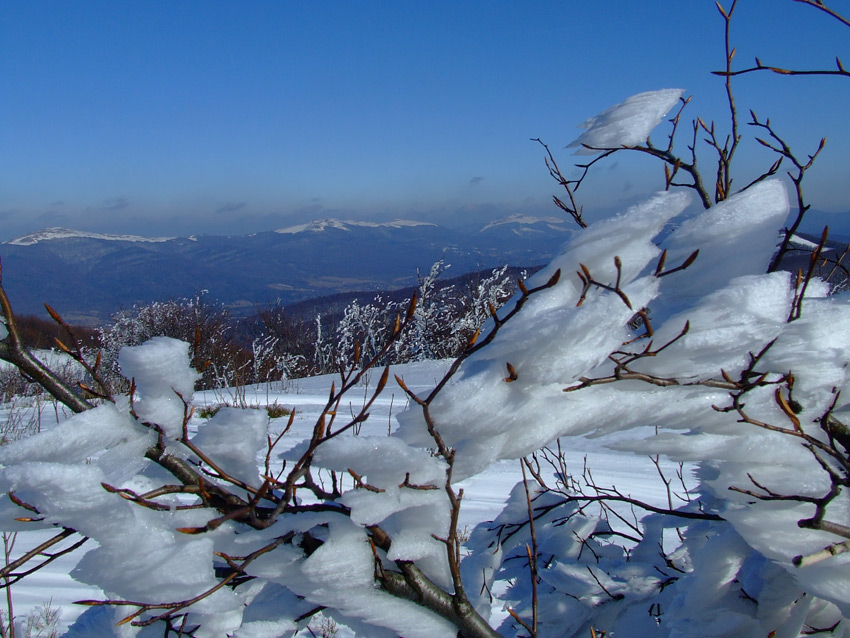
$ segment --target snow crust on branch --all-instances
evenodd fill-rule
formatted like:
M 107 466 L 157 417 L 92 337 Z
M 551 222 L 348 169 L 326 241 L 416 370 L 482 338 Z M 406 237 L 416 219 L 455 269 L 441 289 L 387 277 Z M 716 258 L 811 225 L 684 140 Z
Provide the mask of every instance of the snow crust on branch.
M 593 149 L 613 149 L 640 144 L 647 140 L 651 132 L 677 103 L 684 93 L 684 89 L 663 89 L 633 95 L 624 101 L 587 120 L 578 126 L 587 130 L 569 144 L 566 148 L 577 148 L 574 155 L 592 155 L 601 152 Z
M 662 252 L 652 241 L 670 219 L 682 212 L 691 199 L 684 192 L 663 192 L 617 217 L 592 225 L 566 245 L 562 253 L 527 281 L 528 288 L 545 283 L 558 268 L 565 274 L 556 286 L 529 299 L 519 320 L 506 325 L 490 345 L 466 361 L 457 379 L 441 393 L 430 409 L 443 437 L 458 451 L 454 472 L 459 479 L 476 474 L 499 458 L 520 458 L 564 434 L 587 434 L 605 425 L 590 417 L 592 412 L 603 411 L 606 406 L 592 403 L 576 411 L 576 398 L 563 396 L 562 388 L 606 362 L 608 354 L 629 338 L 628 322 L 637 309 L 649 304 L 659 291 L 659 280 L 646 271 L 651 261 Z M 616 276 L 614 255 L 622 260 L 621 285 L 632 302 L 631 310 L 617 295 L 592 294 L 580 308 L 576 304 L 582 288 L 574 273 L 584 265 L 599 281 L 612 281 Z M 410 410 L 400 415 L 399 435 L 412 444 L 427 445 L 427 433 L 418 410 Z M 513 383 L 504 383 L 506 361 L 512 363 L 519 376 Z
M 814 506 L 805 500 L 828 492 L 831 478 L 801 439 L 744 422 L 737 410 L 721 411 L 733 402 L 729 389 L 707 381 L 739 378 L 761 352 L 757 370 L 777 382 L 790 372 L 794 375 L 793 395 L 806 431 L 821 441 L 828 440 L 818 421 L 832 407 L 842 422 L 848 414 L 847 353 L 850 349 L 850 297 L 829 294 L 828 286 L 813 280 L 807 289 L 801 318 L 788 321 L 795 293 L 788 273 L 763 274 L 789 209 L 783 184 L 767 180 L 681 223 L 658 247 L 656 238 L 664 226 L 687 206 L 685 195 L 664 193 L 578 235 L 550 265 L 526 283 L 528 288 L 544 283 L 558 267 L 565 274 L 555 287 L 527 300 L 519 320 L 505 325 L 490 346 L 469 358 L 451 384 L 431 403 L 430 413 L 446 443 L 456 450 L 455 477 L 472 476 L 498 459 L 521 458 L 560 437 L 617 435 L 616 449 L 699 463 L 699 495 L 729 522 L 692 525 L 680 552 L 690 575 L 662 588 L 658 552 L 636 548 L 629 557 L 591 540 L 592 533 L 606 531 L 602 522 L 575 517 L 576 528 L 553 522 L 569 518 L 568 510 L 558 509 L 557 519 L 541 518 L 538 530 L 544 558 L 553 561 L 541 576 L 560 606 L 568 594 L 572 611 L 549 609 L 550 618 L 576 618 L 575 635 L 586 634 L 592 618 L 597 627 L 634 629 L 630 605 L 664 605 L 664 623 L 672 629 L 689 623 L 722 636 L 753 629 L 766 633 L 783 622 L 790 632 L 817 617 L 848 616 L 848 554 L 802 569 L 792 566 L 794 556 L 815 552 L 842 537 L 812 529 L 801 529 L 796 522 L 813 516 Z M 662 354 L 635 359 L 629 370 L 673 383 L 663 386 L 639 379 L 602 383 L 565 393 L 564 388 L 613 374 L 612 352 L 624 358 L 647 347 L 630 322 L 637 308 L 650 307 L 656 348 L 669 343 Z M 510 556 L 523 565 L 528 534 L 503 548 L 504 560 L 493 556 L 495 522 L 477 529 L 470 544 L 481 553 L 470 558 L 471 565 L 500 565 L 499 579 L 522 581 L 528 568 L 507 568 Z M 785 602 L 759 621 L 744 612 L 718 620 L 718 611 L 732 595 L 728 578 L 746 582 L 746 593 L 772 591 Z M 757 420 L 794 430 L 776 397 L 777 385 L 753 388 L 746 393 L 746 413 Z M 399 435 L 413 445 L 425 445 L 423 417 L 414 409 L 400 415 Z M 659 279 L 654 273 L 661 247 L 667 248 L 667 268 L 673 268 L 699 248 L 699 255 L 691 268 Z M 504 513 L 504 522 L 526 520 L 524 491 L 516 492 Z M 761 492 L 754 480 L 776 494 L 803 495 L 803 500 L 760 500 L 730 488 Z M 597 566 L 570 559 L 587 544 L 608 558 Z M 505 600 L 527 611 L 531 591 L 516 584 Z M 850 502 L 843 492 L 830 503 L 831 516 L 846 520 Z M 819 602 L 809 611 L 786 615 L 803 591 Z M 581 291 L 580 266 L 600 283 L 576 306 Z M 657 434 L 624 440 L 624 431 L 657 428 Z M 631 603 L 609 603 L 604 613 L 592 607 L 622 595 Z M 661 537 L 647 532 L 644 543 L 656 547 Z M 505 362 L 514 368 L 517 379 L 506 382 Z M 631 309 L 613 289 L 619 275 L 619 289 L 631 301 Z M 534 507 L 547 511 L 543 496 Z M 494 582 L 485 578 L 481 585 L 486 591 Z M 500 629 L 514 635 L 509 621 Z M 637 560 L 646 551 L 648 563 Z
M 119 363 L 124 376 L 135 381 L 137 392 L 134 408 L 139 417 L 144 421 L 157 424 L 172 438 L 177 438 L 181 433 L 184 415 L 184 401 L 191 402 L 197 373 L 186 365 L 188 361 L 189 344 L 169 337 L 155 337 L 141 345 L 122 348 L 120 352 Z

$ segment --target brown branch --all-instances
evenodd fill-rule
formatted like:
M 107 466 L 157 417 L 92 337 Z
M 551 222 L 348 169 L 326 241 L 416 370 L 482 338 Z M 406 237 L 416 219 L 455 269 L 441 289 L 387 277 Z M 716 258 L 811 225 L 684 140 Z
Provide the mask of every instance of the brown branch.
M 88 538 L 84 537 L 73 545 L 61 551 L 54 554 L 45 554 L 46 550 L 72 535 L 76 533 L 76 530 L 69 528 L 64 528 L 60 533 L 41 543 L 21 556 L 17 559 L 6 564 L 0 571 L 0 579 L 10 579 L 14 577 L 16 579 L 0 587 L 6 586 L 15 582 L 24 576 L 40 569 L 59 557 L 73 551 L 86 542 Z M 40 563 L 37 567 L 22 574 L 18 574 L 12 573 L 17 569 L 38 556 L 46 556 L 47 560 Z
M 782 159 L 786 159 L 791 162 L 796 170 L 795 174 L 789 171 L 788 175 L 794 185 L 797 208 L 797 215 L 791 226 L 785 229 L 783 240 L 769 267 L 767 272 L 773 272 L 779 269 L 782 259 L 790 249 L 792 240 L 810 207 L 804 200 L 802 185 L 806 173 L 824 148 L 826 143 L 826 138 L 821 138 L 818 147 L 814 153 L 810 154 L 805 162 L 799 159 L 792 151 L 786 142 L 774 130 L 769 119 L 761 121 L 754 112 L 750 111 L 751 119 L 750 126 L 762 129 L 767 133 L 770 141 L 762 138 L 756 138 L 757 142 L 776 153 Z
M 75 604 L 90 606 L 125 606 L 138 607 L 137 611 L 127 616 L 117 624 L 121 625 L 130 622 L 135 626 L 147 626 L 172 617 L 175 613 L 192 605 L 208 597 L 217 591 L 226 586 L 238 576 L 243 575 L 246 567 L 259 557 L 275 549 L 282 544 L 290 542 L 295 534 L 290 532 L 246 556 L 239 566 L 235 566 L 229 561 L 234 570 L 215 585 L 194 597 L 180 601 L 156 604 L 121 600 L 86 600 L 76 601 Z M 142 621 L 134 620 L 144 613 L 163 609 L 167 612 Z
M 572 217 L 575 222 L 582 228 L 586 228 L 587 224 L 582 217 L 583 209 L 576 201 L 574 194 L 587 174 L 588 170 L 586 167 L 580 178 L 576 180 L 567 180 L 562 173 L 548 145 L 539 138 L 533 138 L 532 141 L 536 141 L 545 149 L 547 156 L 544 160 L 550 174 L 556 182 L 564 188 L 570 203 L 568 205 L 556 196 L 553 196 L 554 203 L 562 210 Z
M 428 484 L 423 485 L 415 484 L 410 483 L 410 473 L 406 472 L 404 481 L 397 487 L 425 491 L 436 490 L 441 489 L 437 486 Z
M 4 317 L 8 334 L 5 339 L 0 340 L 0 358 L 14 365 L 24 374 L 43 387 L 52 396 L 76 413 L 83 412 L 94 407 L 61 380 L 53 371 L 32 355 L 21 339 L 12 307 L 2 283 L 2 264 L 0 264 L 0 312 Z
M 78 382 L 79 387 L 92 397 L 114 402 L 107 385 L 99 373 L 99 369 L 101 361 L 101 354 L 99 350 L 94 366 L 90 365 L 84 356 L 79 342 L 72 328 L 49 304 L 45 303 L 45 308 L 53 320 L 64 329 L 73 348 L 69 347 L 57 338 L 56 342 L 59 348 L 82 366 L 100 388 L 100 393 L 95 391 Z
M 107 491 L 118 495 L 127 500 L 135 503 L 143 507 L 157 511 L 185 510 L 203 508 L 204 504 L 200 503 L 192 505 L 178 505 L 176 506 L 159 503 L 150 499 L 156 496 L 181 493 L 188 494 L 199 494 L 199 489 L 195 486 L 164 486 L 145 495 L 140 495 L 131 490 L 124 488 L 117 488 L 106 483 L 101 483 L 101 486 Z
M 356 473 L 353 469 L 349 468 L 348 472 L 354 480 L 354 484 L 356 488 L 361 488 L 374 493 L 384 493 L 386 490 L 374 486 L 364 482 L 362 476 Z
M 732 182 L 731 171 L 731 164 L 736 150 L 741 139 L 738 130 L 738 115 L 731 84 L 731 75 L 726 74 L 724 85 L 730 114 L 731 126 L 731 141 L 728 136 L 722 149 L 714 138 L 712 125 L 712 145 L 718 153 L 718 164 L 715 200 L 717 202 L 727 198 L 731 193 Z M 724 20 L 724 38 L 726 71 L 730 72 L 735 50 L 731 45 L 730 35 L 731 21 L 738 0 L 733 0 L 729 10 L 724 10 L 718 2 L 717 6 Z
M 586 565 L 587 570 L 593 578 L 602 591 L 606 594 L 613 600 L 620 600 L 624 598 L 624 595 L 621 593 L 616 594 L 612 594 L 600 581 L 591 568 L 590 565 Z
M 850 27 L 850 20 L 849 20 L 834 10 L 828 7 L 824 1 L 825 0 L 793 0 L 793 1 L 806 5 L 824 12 L 837 20 L 846 26 Z
M 531 628 L 525 627 L 530 630 L 531 638 L 536 638 L 538 633 L 538 557 L 539 549 L 533 515 L 532 500 L 529 489 L 526 473 L 526 464 L 522 459 L 520 463 L 522 472 L 524 489 L 525 491 L 531 541 L 531 546 L 526 545 L 529 564 L 529 570 L 532 587 L 532 621 Z
M 606 155 L 616 151 L 629 150 L 647 154 L 661 160 L 677 170 L 684 170 L 692 178 L 692 183 L 671 183 L 672 186 L 679 186 L 689 188 L 696 192 L 704 208 L 710 208 L 713 204 L 704 186 L 701 175 L 697 169 L 695 160 L 687 163 L 667 149 L 659 149 L 648 143 L 644 145 L 637 145 L 614 148 L 584 146 L 588 149 L 606 153 Z
M 401 571 L 397 572 L 386 570 L 380 582 L 384 590 L 396 597 L 412 601 L 425 608 L 450 621 L 460 630 L 458 635 L 469 636 L 478 636 L 486 638 L 499 638 L 499 634 L 494 631 L 469 603 L 459 606 L 455 604 L 455 598 L 430 581 L 414 563 L 407 561 L 395 561 Z
M 724 71 L 716 71 L 711 73 L 720 76 L 731 77 L 756 72 L 766 71 L 785 76 L 804 76 L 808 75 L 821 76 L 837 76 L 850 77 L 850 72 L 847 71 L 838 57 L 835 58 L 836 70 L 825 69 L 795 70 L 764 64 L 756 56 L 755 66 L 733 72 L 728 64 Z M 823 12 L 836 20 L 844 26 L 850 27 L 850 20 L 830 7 L 822 0 L 793 0 L 793 1 Z
M 748 68 L 734 71 L 717 71 L 711 72 L 715 75 L 731 77 L 757 72 L 766 71 L 781 75 L 790 76 L 827 76 L 850 77 L 850 71 L 847 71 L 839 58 L 836 58 L 836 64 L 837 68 L 833 70 L 822 69 L 802 70 L 795 70 L 762 64 L 760 60 L 756 57 L 756 65 Z

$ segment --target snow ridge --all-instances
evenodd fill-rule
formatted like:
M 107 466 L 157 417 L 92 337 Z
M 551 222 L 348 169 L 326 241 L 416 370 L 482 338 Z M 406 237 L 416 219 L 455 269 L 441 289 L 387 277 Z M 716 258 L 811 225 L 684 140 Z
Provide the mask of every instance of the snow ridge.
M 330 218 L 328 219 L 314 220 L 308 223 L 278 229 L 274 232 L 281 234 L 295 234 L 303 232 L 322 232 L 330 228 L 345 231 L 350 231 L 352 227 L 376 228 L 381 227 L 399 229 L 407 227 L 426 226 L 436 226 L 436 224 L 412 220 L 405 220 L 399 219 L 388 222 L 376 222 L 345 220 L 341 220 Z
M 147 242 L 156 243 L 168 241 L 173 237 L 145 237 L 134 235 L 120 234 L 122 235 L 80 231 L 59 227 L 51 227 L 16 238 L 3 243 L 11 245 L 33 245 L 43 241 L 59 239 L 80 238 L 85 238 L 112 241 L 139 242 Z
M 504 225 L 513 224 L 524 226 L 536 225 L 539 224 L 544 225 L 553 230 L 562 231 L 567 230 L 565 220 L 560 218 L 551 216 L 547 217 L 537 217 L 520 214 L 515 214 L 507 217 L 498 219 L 488 224 L 482 228 L 480 232 L 483 232 L 495 227 Z

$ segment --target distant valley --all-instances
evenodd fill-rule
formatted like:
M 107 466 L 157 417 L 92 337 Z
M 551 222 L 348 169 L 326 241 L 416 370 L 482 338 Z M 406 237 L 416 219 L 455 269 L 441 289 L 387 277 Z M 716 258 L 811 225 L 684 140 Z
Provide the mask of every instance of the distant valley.
M 532 266 L 546 263 L 574 231 L 569 222 L 558 218 L 539 218 L 516 215 L 477 228 L 453 229 L 429 223 L 401 220 L 383 223 L 327 219 L 273 231 L 240 236 L 202 235 L 178 238 L 154 238 L 81 232 L 53 227 L 0 244 L 3 281 L 16 313 L 44 315 L 43 303 L 47 302 L 70 322 L 94 325 L 106 321 L 113 312 L 151 301 L 192 296 L 204 290 L 210 299 L 223 303 L 235 314 L 249 312 L 260 305 L 275 303 L 291 304 L 305 299 L 345 292 L 390 290 L 415 285 L 417 269 L 426 273 L 434 262 L 442 258 L 450 266 L 447 277 L 501 265 Z
M 239 236 L 198 235 L 189 237 L 157 238 L 84 232 L 60 228 L 50 228 L 0 243 L 3 283 L 17 313 L 45 316 L 43 303 L 47 302 L 72 324 L 101 325 L 115 312 L 152 301 L 191 297 L 205 290 L 208 300 L 222 303 L 236 316 L 250 314 L 258 307 L 279 302 L 290 307 L 311 299 L 344 293 L 390 291 L 416 285 L 417 269 L 425 273 L 441 257 L 449 265 L 445 278 L 504 265 L 531 267 L 546 264 L 576 230 L 571 221 L 562 218 L 515 215 L 480 226 L 470 225 L 457 229 L 419 221 L 366 222 L 325 219 L 271 231 Z M 824 224 L 830 225 L 830 247 L 839 254 L 850 239 L 850 214 L 809 211 L 800 234 L 816 243 Z M 792 256 L 786 267 L 795 268 L 808 258 Z

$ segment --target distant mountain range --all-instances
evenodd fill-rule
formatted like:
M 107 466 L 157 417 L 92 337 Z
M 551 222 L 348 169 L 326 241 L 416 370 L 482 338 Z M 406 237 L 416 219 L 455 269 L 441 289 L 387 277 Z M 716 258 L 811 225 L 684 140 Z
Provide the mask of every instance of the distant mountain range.
M 553 217 L 540 218 L 517 215 L 486 224 L 483 228 L 451 229 L 430 223 L 402 220 L 383 223 L 326 219 L 273 231 L 241 236 L 202 235 L 178 238 L 152 238 L 83 232 L 53 227 L 0 244 L 3 282 L 17 314 L 44 314 L 43 303 L 47 302 L 72 323 L 99 324 L 114 312 L 151 301 L 190 296 L 206 290 L 210 299 L 223 303 L 237 313 L 279 300 L 284 304 L 341 292 L 394 289 L 416 284 L 417 269 L 426 273 L 438 258 L 451 265 L 448 276 L 502 265 L 533 266 L 546 263 L 574 231 L 569 221 Z
M 318 297 L 358 291 L 388 291 L 415 285 L 417 269 L 426 273 L 434 262 L 441 258 L 451 265 L 447 277 L 504 265 L 531 267 L 546 264 L 575 230 L 573 222 L 561 218 L 515 215 L 480 226 L 471 225 L 458 229 L 420 221 L 401 220 L 377 222 L 324 219 L 272 231 L 240 236 L 140 237 L 48 228 L 0 244 L 3 282 L 17 313 L 44 315 L 43 303 L 48 302 L 70 322 L 97 325 L 107 320 L 114 312 L 151 301 L 192 296 L 206 290 L 209 299 L 224 303 L 235 314 L 248 313 L 256 307 L 278 301 L 287 305 Z M 840 252 L 850 239 L 850 214 L 808 211 L 801 235 L 816 242 L 824 225 L 830 225 L 830 245 Z

